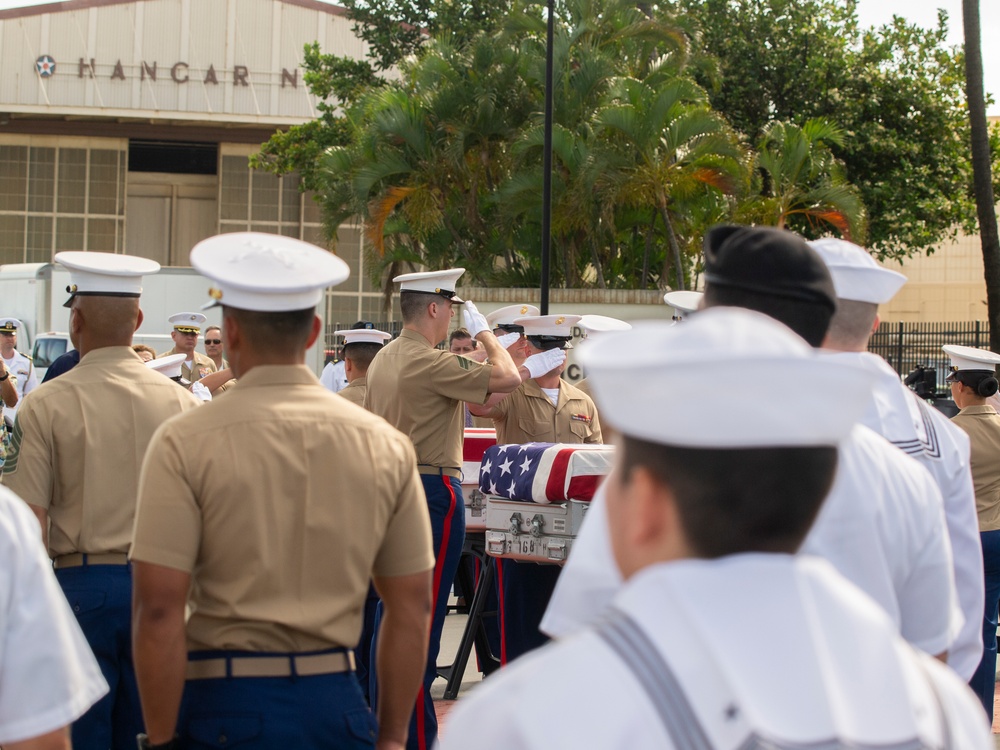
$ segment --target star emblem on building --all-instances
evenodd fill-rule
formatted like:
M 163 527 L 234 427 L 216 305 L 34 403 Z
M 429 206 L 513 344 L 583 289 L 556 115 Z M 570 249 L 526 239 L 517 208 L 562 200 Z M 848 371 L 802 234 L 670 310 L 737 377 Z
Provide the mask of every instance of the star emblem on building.
M 38 75 L 43 78 L 51 77 L 55 73 L 56 67 L 56 61 L 50 55 L 43 55 L 38 57 L 35 64 Z

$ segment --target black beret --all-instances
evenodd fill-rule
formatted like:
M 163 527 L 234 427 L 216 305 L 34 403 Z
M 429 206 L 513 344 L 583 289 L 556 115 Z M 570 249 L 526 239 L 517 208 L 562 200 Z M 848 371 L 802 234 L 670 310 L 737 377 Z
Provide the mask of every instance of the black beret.
M 836 293 L 831 276 L 822 258 L 799 236 L 792 232 L 771 227 L 756 227 L 729 225 L 719 225 L 710 229 L 705 237 L 704 246 L 706 284 L 735 289 L 824 306 L 832 312 L 836 310 Z

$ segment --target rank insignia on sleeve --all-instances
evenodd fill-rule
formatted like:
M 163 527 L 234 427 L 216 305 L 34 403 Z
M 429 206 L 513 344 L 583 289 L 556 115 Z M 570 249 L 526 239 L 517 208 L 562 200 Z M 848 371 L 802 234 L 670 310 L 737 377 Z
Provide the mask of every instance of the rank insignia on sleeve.
M 460 356 L 456 356 L 459 366 L 466 370 L 471 370 L 471 361 L 464 357 Z
M 591 423 L 591 419 L 588 415 L 582 414 L 571 414 L 571 421 L 575 421 L 587 423 Z

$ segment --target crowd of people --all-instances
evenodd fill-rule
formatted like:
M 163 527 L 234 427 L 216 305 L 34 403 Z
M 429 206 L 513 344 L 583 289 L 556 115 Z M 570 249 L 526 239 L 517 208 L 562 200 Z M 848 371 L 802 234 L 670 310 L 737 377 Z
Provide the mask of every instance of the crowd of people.
M 1000 418 L 997 411 L 997 353 L 947 345 L 957 417 L 950 421 L 903 385 L 897 373 L 867 349 L 879 312 L 906 281 L 852 243 L 767 228 L 719 225 L 705 236 L 705 293 L 668 293 L 673 321 L 628 323 L 599 315 L 546 314 L 525 303 L 483 313 L 456 294 L 462 268 L 398 275 L 402 330 L 396 338 L 364 321 L 343 332 L 341 364 L 316 377 L 303 362 L 322 332 L 316 306 L 350 271 L 335 255 L 292 238 L 252 233 L 221 234 L 194 247 L 190 263 L 214 285 L 205 307 L 221 307 L 221 328 L 196 311 L 171 315 L 173 349 L 161 355 L 131 342 L 141 320 L 142 277 L 159 270 L 151 260 L 101 253 L 58 252 L 54 260 L 69 269 L 70 333 L 77 359 L 39 385 L 15 348 L 18 321 L 0 319 L 0 396 L 13 417 L 0 497 L 0 731 L 4 750 L 159 748 L 647 748 L 991 748 L 1000 570 Z M 615 466 L 593 500 L 565 567 L 496 559 L 497 616 L 487 630 L 504 667 L 461 700 L 440 734 L 431 694 L 449 598 L 465 540 L 462 476 L 464 429 L 492 426 L 500 444 L 612 442 Z M 585 333 L 578 355 L 587 379 L 573 386 L 562 377 L 575 327 Z

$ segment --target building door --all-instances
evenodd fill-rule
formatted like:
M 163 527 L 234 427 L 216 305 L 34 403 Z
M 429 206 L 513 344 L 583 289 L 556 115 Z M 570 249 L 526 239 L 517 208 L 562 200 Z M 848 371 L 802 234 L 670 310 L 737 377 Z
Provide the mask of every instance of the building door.
M 200 175 L 129 172 L 126 208 L 126 251 L 130 254 L 154 260 L 165 266 L 188 266 L 190 249 L 199 241 L 217 233 L 218 221 L 217 180 L 216 176 Z

